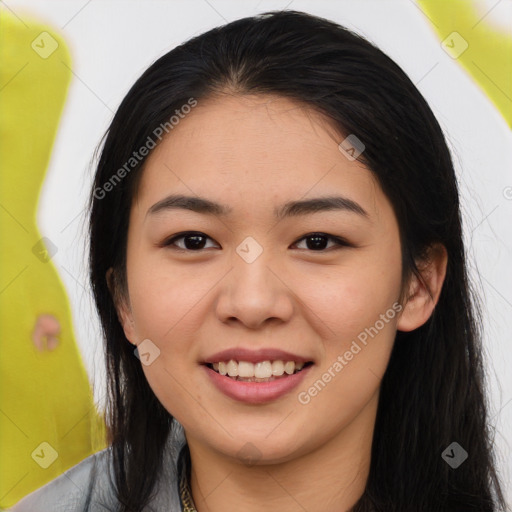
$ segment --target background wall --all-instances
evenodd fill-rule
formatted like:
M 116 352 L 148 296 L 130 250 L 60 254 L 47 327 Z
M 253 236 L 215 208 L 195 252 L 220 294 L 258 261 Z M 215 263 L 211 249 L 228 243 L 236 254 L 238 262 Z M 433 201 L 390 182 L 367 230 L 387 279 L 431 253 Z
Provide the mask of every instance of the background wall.
M 67 0 L 63 1 L 9 0 L 1 5 L 16 15 L 22 24 L 30 25 L 31 18 L 46 23 L 63 36 L 71 50 L 73 78 L 39 205 L 38 221 L 41 232 L 57 246 L 58 250 L 53 259 L 68 292 L 73 311 L 77 339 L 98 403 L 103 405 L 105 375 L 101 337 L 87 282 L 85 205 L 92 177 L 91 158 L 96 147 L 123 96 L 146 67 L 157 58 L 184 40 L 213 27 L 238 18 L 270 10 L 287 8 L 305 11 L 331 19 L 364 35 L 392 57 L 408 74 L 427 99 L 445 132 L 451 147 L 461 187 L 465 234 L 474 281 L 485 301 L 485 343 L 492 402 L 491 414 L 504 482 L 512 482 L 512 380 L 508 372 L 512 355 L 512 131 L 486 95 L 457 61 L 447 54 L 421 5 L 412 0 L 308 1 L 163 0 L 127 1 Z M 512 34 L 512 0 L 468 1 L 477 11 L 481 22 Z M 495 87 L 512 102 L 512 85 L 510 81 Z M 508 484 L 507 495 L 512 504 L 512 484 Z

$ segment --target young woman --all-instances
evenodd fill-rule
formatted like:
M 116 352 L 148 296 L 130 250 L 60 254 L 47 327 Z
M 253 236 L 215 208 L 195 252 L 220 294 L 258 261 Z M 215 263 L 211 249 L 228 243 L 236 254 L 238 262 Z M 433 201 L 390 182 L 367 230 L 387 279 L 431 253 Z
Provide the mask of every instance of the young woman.
M 368 41 L 332 22 L 293 10 L 240 19 L 187 41 L 158 60 L 139 78 L 119 107 L 104 142 L 91 195 L 90 236 L 91 283 L 105 336 L 109 384 L 108 420 L 110 448 L 87 459 L 19 504 L 15 511 L 34 510 L 203 511 L 238 510 L 432 512 L 505 510 L 505 505 L 496 473 L 489 434 L 478 319 L 468 283 L 456 178 L 442 131 L 422 96 L 398 66 Z

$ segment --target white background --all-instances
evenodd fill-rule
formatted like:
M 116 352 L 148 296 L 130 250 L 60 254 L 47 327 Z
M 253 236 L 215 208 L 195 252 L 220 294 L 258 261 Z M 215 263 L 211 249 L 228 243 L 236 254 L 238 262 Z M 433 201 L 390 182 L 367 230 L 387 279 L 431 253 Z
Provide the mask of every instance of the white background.
M 461 189 L 465 235 L 473 278 L 485 302 L 485 343 L 491 398 L 491 416 L 503 479 L 507 486 L 508 501 L 512 503 L 512 422 L 512 377 L 507 372 L 512 360 L 512 200 L 505 197 L 504 188 L 512 186 L 512 131 L 484 94 L 461 67 L 444 52 L 426 16 L 413 0 L 307 1 L 294 0 L 272 1 L 198 0 L 176 1 L 128 1 L 68 0 L 62 1 L 8 0 L 2 4 L 30 26 L 30 20 L 46 23 L 63 36 L 71 52 L 73 77 L 39 205 L 38 222 L 42 235 L 51 239 L 58 249 L 53 261 L 66 287 L 73 311 L 77 340 L 99 404 L 103 405 L 105 374 L 99 324 L 90 298 L 85 248 L 86 219 L 84 209 L 92 178 L 92 155 L 116 108 L 132 84 L 151 62 L 188 38 L 229 21 L 269 10 L 286 8 L 305 11 L 331 19 L 366 36 L 396 61 L 408 74 L 428 101 L 445 132 L 453 154 Z M 478 8 L 487 21 L 512 30 L 512 0 L 479 0 Z

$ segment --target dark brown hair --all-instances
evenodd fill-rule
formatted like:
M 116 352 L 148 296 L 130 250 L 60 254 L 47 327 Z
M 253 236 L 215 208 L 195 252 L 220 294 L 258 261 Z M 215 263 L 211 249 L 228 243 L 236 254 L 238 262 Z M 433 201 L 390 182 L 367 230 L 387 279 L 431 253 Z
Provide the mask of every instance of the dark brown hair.
M 400 230 L 404 270 L 419 275 L 416 264 L 434 243 L 444 244 L 448 254 L 448 267 L 440 299 L 429 321 L 410 333 L 397 333 L 389 364 L 382 381 L 372 449 L 370 473 L 364 494 L 353 510 L 416 512 L 493 512 L 505 507 L 496 472 L 489 432 L 480 332 L 481 322 L 469 285 L 463 242 L 457 183 L 449 151 L 440 127 L 426 101 L 399 66 L 370 42 L 333 22 L 301 12 L 279 11 L 241 19 L 193 38 L 159 58 L 138 79 L 120 105 L 104 139 L 90 202 L 90 279 L 105 338 L 108 375 L 108 418 L 120 511 L 140 511 L 148 502 L 161 466 L 164 447 L 173 419 L 152 392 L 119 322 L 105 276 L 110 267 L 115 269 L 116 288 L 126 293 L 126 242 L 131 202 L 145 158 L 103 197 L 98 192 L 161 124 L 192 97 L 199 101 L 227 89 L 237 94 L 276 94 L 304 103 L 328 117 L 342 133 L 354 134 L 367 146 L 360 159 L 373 172 L 394 208 Z M 440 455 L 455 440 L 469 453 L 469 457 L 457 470 L 450 467 Z

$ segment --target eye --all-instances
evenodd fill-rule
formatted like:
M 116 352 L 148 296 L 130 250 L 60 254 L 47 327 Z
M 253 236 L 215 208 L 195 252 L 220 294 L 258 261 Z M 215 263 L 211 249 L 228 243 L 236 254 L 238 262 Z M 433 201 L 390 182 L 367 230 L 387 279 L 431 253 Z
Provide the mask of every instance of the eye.
M 353 247 L 350 243 L 343 239 L 335 236 L 324 233 L 317 232 L 315 233 L 311 233 L 301 238 L 296 244 L 305 240 L 307 249 L 312 250 L 316 252 L 325 251 L 329 240 L 334 241 L 334 247 Z
M 176 235 L 162 243 L 162 247 L 170 247 L 175 248 L 179 250 L 186 251 L 199 251 L 205 249 L 205 242 L 208 238 L 210 240 L 212 239 L 203 233 L 199 232 L 186 232 Z M 180 246 L 176 246 L 176 241 L 183 240 L 184 242 L 184 247 Z

